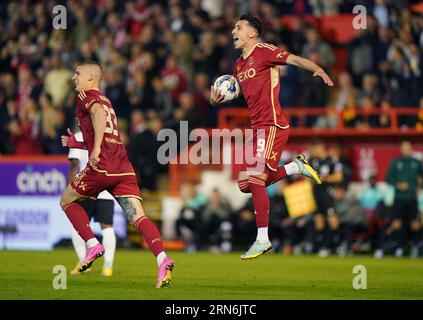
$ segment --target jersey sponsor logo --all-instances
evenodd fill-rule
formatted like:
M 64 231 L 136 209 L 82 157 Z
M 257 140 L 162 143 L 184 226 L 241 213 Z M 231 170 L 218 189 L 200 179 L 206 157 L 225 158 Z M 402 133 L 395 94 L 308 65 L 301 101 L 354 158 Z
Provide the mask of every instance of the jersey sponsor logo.
M 243 82 L 245 80 L 253 78 L 256 74 L 256 70 L 254 68 L 250 68 L 237 74 L 237 78 L 239 82 Z
M 122 144 L 122 142 L 120 141 L 118 141 L 115 139 L 107 137 L 105 137 L 105 141 L 109 143 L 118 144 Z

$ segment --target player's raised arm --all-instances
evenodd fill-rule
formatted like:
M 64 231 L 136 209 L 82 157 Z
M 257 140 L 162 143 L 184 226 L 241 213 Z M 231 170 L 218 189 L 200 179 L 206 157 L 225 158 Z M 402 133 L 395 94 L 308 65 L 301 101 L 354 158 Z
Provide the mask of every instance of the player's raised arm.
M 101 150 L 101 144 L 103 140 L 104 133 L 107 125 L 107 113 L 100 103 L 95 103 L 90 110 L 92 120 L 95 134 L 93 150 L 90 157 L 90 161 L 91 165 L 96 166 L 100 159 L 99 157 Z
M 313 72 L 313 76 L 317 76 L 322 78 L 325 83 L 329 86 L 333 86 L 333 82 L 325 71 L 319 66 L 310 60 L 290 53 L 286 60 L 286 64 L 293 65 L 309 71 Z

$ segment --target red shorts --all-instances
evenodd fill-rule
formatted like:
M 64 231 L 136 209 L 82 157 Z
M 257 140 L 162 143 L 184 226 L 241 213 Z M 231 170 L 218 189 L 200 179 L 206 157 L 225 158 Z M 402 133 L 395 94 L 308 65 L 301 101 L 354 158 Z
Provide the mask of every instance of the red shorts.
M 289 129 L 282 129 L 275 126 L 268 126 L 254 129 L 253 134 L 248 137 L 244 149 L 244 161 L 240 168 L 240 171 L 252 171 L 264 173 L 269 173 L 269 171 L 276 171 L 278 166 L 283 149 L 287 142 L 289 137 Z
M 99 193 L 106 190 L 116 198 L 123 197 L 134 197 L 141 200 L 141 193 L 137 181 L 135 173 L 110 174 L 101 172 L 95 170 L 90 166 L 87 167 L 71 181 L 71 186 L 76 193 L 84 197 L 96 199 Z

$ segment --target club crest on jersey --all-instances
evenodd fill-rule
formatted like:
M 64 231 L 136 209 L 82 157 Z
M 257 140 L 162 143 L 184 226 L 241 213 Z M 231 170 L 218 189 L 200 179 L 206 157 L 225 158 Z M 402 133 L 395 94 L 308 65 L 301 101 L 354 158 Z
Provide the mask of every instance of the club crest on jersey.
M 256 74 L 256 72 L 254 68 L 250 68 L 237 74 L 237 76 L 236 76 L 239 82 L 242 82 L 247 79 L 253 78 Z
M 254 60 L 253 57 L 250 57 L 248 61 L 248 65 L 251 66 L 254 64 Z

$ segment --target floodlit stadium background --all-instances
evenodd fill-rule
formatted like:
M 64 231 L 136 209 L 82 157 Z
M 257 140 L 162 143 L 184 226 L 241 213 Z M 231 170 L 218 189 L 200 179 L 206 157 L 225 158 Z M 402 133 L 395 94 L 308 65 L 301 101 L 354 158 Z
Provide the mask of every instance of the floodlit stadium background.
M 65 148 L 60 146 L 60 136 L 75 127 L 74 112 L 75 93 L 70 79 L 74 64 L 82 60 L 97 60 L 103 65 L 106 74 L 101 88 L 115 107 L 122 135 L 142 186 L 145 210 L 161 227 L 166 247 L 175 250 L 231 251 L 244 249 L 255 236 L 254 214 L 248 203 L 249 196 L 238 191 L 236 183 L 236 169 L 231 165 L 158 164 L 156 155 L 159 147 L 157 136 L 162 128 L 180 129 L 180 121 L 187 120 L 189 129 L 242 128 L 248 127 L 248 113 L 241 99 L 214 108 L 208 103 L 210 86 L 219 75 L 231 73 L 233 64 L 240 53 L 233 49 L 231 30 L 239 15 L 249 12 L 261 18 L 265 29 L 263 39 L 284 49 L 312 60 L 323 66 L 336 83 L 334 88 L 326 87 L 321 80 L 294 67 L 281 66 L 280 102 L 290 115 L 292 131 L 288 146 L 281 159 L 286 161 L 300 152 L 309 153 L 309 143 L 317 138 L 326 143 L 331 155 L 342 156 L 351 173 L 347 191 L 359 199 L 370 177 L 375 174 L 387 204 L 392 203 L 385 180 L 390 161 L 400 154 L 399 144 L 402 139 L 412 140 L 418 160 L 423 157 L 423 54 L 423 4 L 416 1 L 326 1 L 320 6 L 321 1 L 206 1 L 125 1 L 2 1 L 0 7 L 0 248 L 26 250 L 50 250 L 55 247 L 70 246 L 70 225 L 59 205 L 59 197 L 66 185 L 68 165 Z M 275 185 L 268 189 L 274 205 L 271 210 L 272 226 L 280 225 L 285 216 L 281 208 L 281 201 L 287 202 L 290 217 L 311 217 L 314 206 L 310 185 L 299 179 L 289 187 Z M 116 206 L 115 225 L 120 247 L 137 247 L 144 244 L 135 231 L 127 225 L 120 209 Z M 366 229 L 354 234 L 353 252 L 372 253 L 371 240 L 378 223 L 370 212 Z M 296 252 L 275 227 L 272 234 L 278 254 L 290 255 Z M 198 227 L 193 233 L 182 227 L 182 236 L 176 236 L 176 223 L 182 211 Z M 354 17 L 364 11 L 353 11 L 355 5 L 365 5 L 366 29 L 353 29 Z M 54 20 L 65 8 L 66 16 L 65 29 L 54 29 Z M 231 158 L 230 144 L 222 146 L 222 157 Z M 423 213 L 423 200 L 419 209 Z

